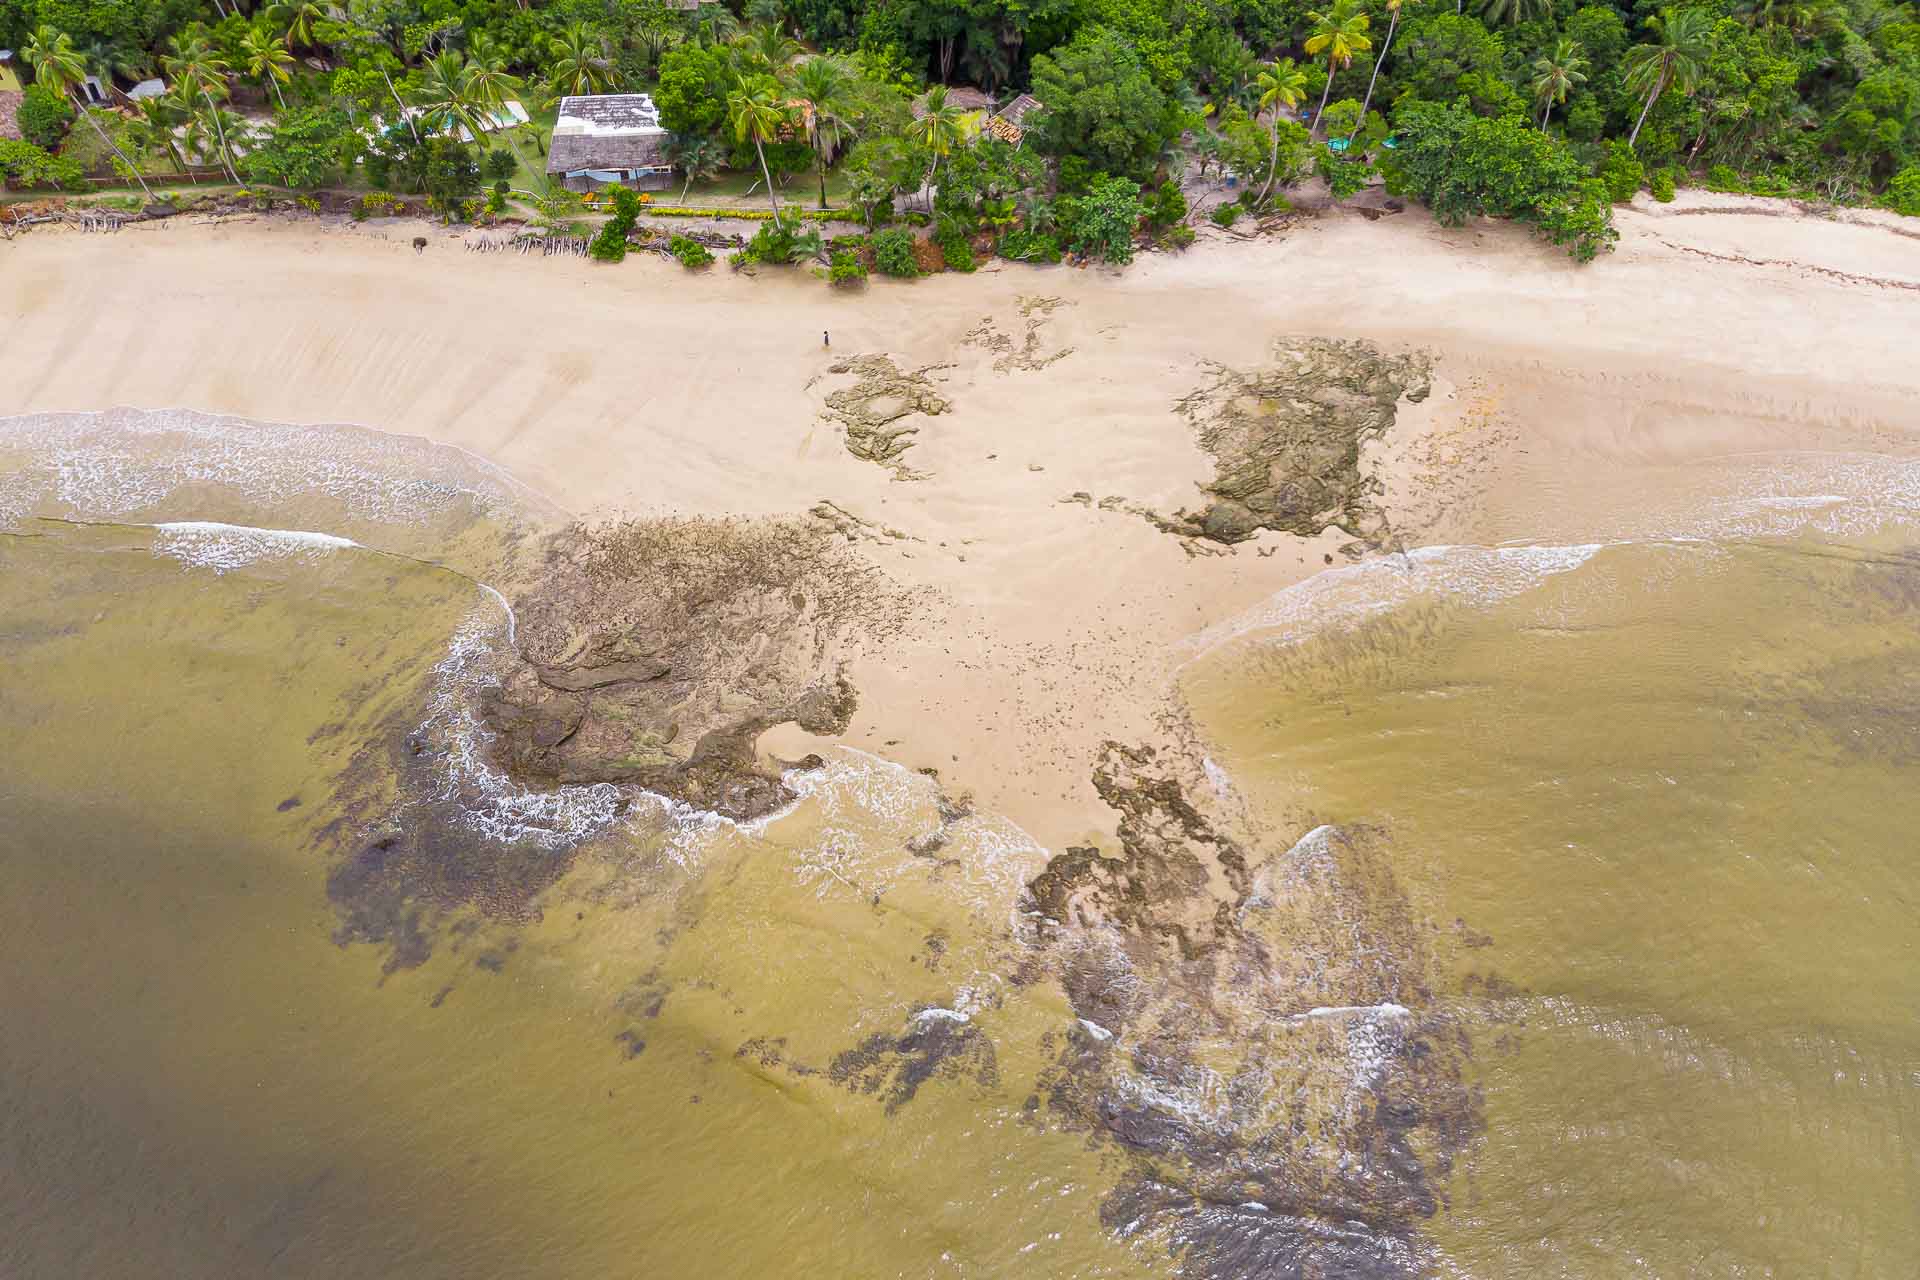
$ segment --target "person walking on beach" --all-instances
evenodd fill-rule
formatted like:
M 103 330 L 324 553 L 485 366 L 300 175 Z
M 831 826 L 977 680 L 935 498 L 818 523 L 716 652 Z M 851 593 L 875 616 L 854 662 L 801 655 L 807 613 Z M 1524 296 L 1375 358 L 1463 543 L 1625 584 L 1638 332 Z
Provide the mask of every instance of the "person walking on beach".
M 830 347 L 830 332 L 823 329 L 823 347 Z

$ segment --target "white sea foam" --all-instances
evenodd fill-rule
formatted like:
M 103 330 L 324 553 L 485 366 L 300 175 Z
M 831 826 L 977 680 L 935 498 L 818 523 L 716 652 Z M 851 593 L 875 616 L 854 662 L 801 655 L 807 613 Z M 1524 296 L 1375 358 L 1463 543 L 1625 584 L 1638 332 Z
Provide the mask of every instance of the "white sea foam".
M 1193 658 L 1242 636 L 1258 633 L 1271 642 L 1294 643 L 1331 626 L 1349 624 L 1425 598 L 1453 596 L 1488 605 L 1521 594 L 1552 577 L 1579 568 L 1603 547 L 1601 543 L 1563 546 L 1493 547 L 1438 545 L 1329 570 L 1281 590 L 1258 607 L 1204 631 L 1187 641 Z
M 211 569 L 218 575 L 267 559 L 308 558 L 362 545 L 347 538 L 322 532 L 267 529 L 205 521 L 161 522 L 151 526 L 158 534 L 152 546 L 153 553 L 176 559 L 189 566 Z
M 500 468 L 469 453 L 421 439 L 347 427 L 264 423 L 195 411 L 118 409 L 105 412 L 40 414 L 0 419 L 0 443 L 29 461 L 0 477 L 0 526 L 12 525 L 35 513 L 90 520 L 116 520 L 150 514 L 182 490 L 214 488 L 249 505 L 279 506 L 317 496 L 332 500 L 354 519 L 415 524 L 465 498 L 485 510 L 516 501 L 546 501 Z
M 522 786 L 491 765 L 485 751 L 493 736 L 474 711 L 478 691 L 493 680 L 490 661 L 501 626 L 487 611 L 474 611 L 455 633 L 446 656 L 435 666 L 428 716 L 416 733 L 442 749 L 436 761 L 439 779 L 430 799 L 443 802 L 473 834 L 500 843 L 529 842 L 550 850 L 568 847 L 620 820 L 635 796 L 611 783 L 565 786 L 545 791 Z

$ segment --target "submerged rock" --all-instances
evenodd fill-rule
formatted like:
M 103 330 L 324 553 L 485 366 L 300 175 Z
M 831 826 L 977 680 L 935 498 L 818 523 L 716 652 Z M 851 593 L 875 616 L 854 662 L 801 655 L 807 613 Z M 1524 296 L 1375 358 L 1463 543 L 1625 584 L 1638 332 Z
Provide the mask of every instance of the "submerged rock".
M 1173 760 L 1110 742 L 1095 769 L 1095 786 L 1120 815 L 1117 853 L 1077 848 L 1057 856 L 1029 886 L 1025 906 L 1033 944 L 1051 959 L 1078 1021 L 1054 1037 L 1054 1065 L 1039 1079 L 1033 1111 L 1129 1154 L 1133 1168 L 1103 1205 L 1103 1220 L 1119 1235 L 1153 1232 L 1180 1256 L 1187 1273 L 1220 1278 L 1327 1275 L 1401 1278 L 1427 1274 L 1419 1225 L 1440 1207 L 1440 1179 L 1479 1129 L 1479 1099 L 1462 1074 L 1470 1047 L 1457 1021 L 1432 997 L 1433 934 L 1411 911 L 1378 832 L 1320 827 L 1287 850 L 1262 850 L 1223 832 L 1191 803 Z

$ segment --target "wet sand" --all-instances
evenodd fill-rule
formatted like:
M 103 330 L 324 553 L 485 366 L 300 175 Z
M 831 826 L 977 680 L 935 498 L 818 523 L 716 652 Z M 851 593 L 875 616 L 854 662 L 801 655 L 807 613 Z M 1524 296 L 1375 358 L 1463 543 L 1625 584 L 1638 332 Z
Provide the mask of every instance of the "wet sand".
M 575 515 L 802 514 L 828 501 L 858 548 L 927 606 L 915 627 L 856 661 L 849 674 L 862 699 L 843 741 L 920 769 L 1018 822 L 1049 848 L 1112 833 L 1115 817 L 1091 782 L 1102 741 L 1145 742 L 1177 732 L 1168 688 L 1185 640 L 1341 558 L 1351 536 L 1264 534 L 1231 550 L 1170 536 L 1137 513 L 1193 508 L 1214 467 L 1174 405 L 1210 380 L 1207 363 L 1252 370 L 1282 336 L 1335 336 L 1434 354 L 1434 389 L 1364 455 L 1403 543 L 1588 538 L 1603 513 L 1684 493 L 1700 472 L 1752 451 L 1920 451 L 1911 342 L 1920 283 L 1920 242 L 1894 219 L 1823 220 L 1762 202 L 1703 198 L 1621 211 L 1619 252 L 1584 270 L 1503 224 L 1444 230 L 1415 210 L 1374 221 L 1338 212 L 1263 242 L 1213 232 L 1185 256 L 1148 256 L 1124 273 L 1006 266 L 841 294 L 800 273 L 714 271 L 701 280 L 649 257 L 613 269 L 582 261 L 462 253 L 457 236 L 436 227 L 425 255 L 410 249 L 418 224 L 154 223 L 108 238 L 39 230 L 0 247 L 0 412 L 184 406 L 264 420 L 353 423 L 453 444 L 492 459 Z M 881 354 L 947 407 L 892 423 L 918 428 L 894 468 L 852 456 L 828 400 L 859 380 L 836 363 Z M 812 740 L 792 728 L 769 734 L 768 751 L 798 756 Z M 894 386 L 866 403 L 882 417 L 899 407 Z

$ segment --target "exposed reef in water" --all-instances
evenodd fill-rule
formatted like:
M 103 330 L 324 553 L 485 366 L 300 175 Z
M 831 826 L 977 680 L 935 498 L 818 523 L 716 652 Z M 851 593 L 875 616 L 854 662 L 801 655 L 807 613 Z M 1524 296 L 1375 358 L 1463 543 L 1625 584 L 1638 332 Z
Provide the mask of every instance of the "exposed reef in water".
M 1387 519 L 1374 500 L 1379 484 L 1360 466 L 1363 446 L 1392 427 L 1400 399 L 1418 403 L 1430 393 L 1431 359 L 1419 353 L 1387 355 L 1369 342 L 1312 337 L 1276 341 L 1271 364 L 1245 372 L 1212 364 L 1212 380 L 1179 401 L 1176 408 L 1196 429 L 1199 445 L 1214 459 L 1214 477 L 1201 487 L 1209 500 L 1199 509 L 1148 518 L 1170 533 L 1225 544 L 1247 541 L 1265 529 L 1312 537 L 1333 526 L 1376 546 L 1388 537 Z
M 1425 1273 L 1419 1224 L 1439 1209 L 1441 1179 L 1480 1126 L 1480 1101 L 1462 1075 L 1471 1048 L 1457 1021 L 1433 999 L 1433 933 L 1417 918 L 1397 883 L 1379 832 L 1319 827 L 1288 850 L 1261 852 L 1221 831 L 1188 801 L 1178 768 L 1152 751 L 1109 743 L 1094 773 L 1095 786 L 1120 815 L 1117 855 L 1080 847 L 1058 855 L 1028 887 L 1030 942 L 1051 957 L 1079 1022 L 1055 1038 L 1055 1063 L 1040 1080 L 1029 1110 L 1131 1154 L 1133 1170 L 1103 1204 L 1103 1220 L 1119 1235 L 1153 1232 L 1179 1254 L 1186 1272 L 1211 1278 L 1284 1276 L 1411 1277 Z
M 767 728 L 790 721 L 823 736 L 845 731 L 858 701 L 840 666 L 851 646 L 890 635 L 906 617 L 897 592 L 823 521 L 668 519 L 573 527 L 554 537 L 535 585 L 516 600 L 519 664 L 481 698 L 481 719 L 497 736 L 498 761 L 514 778 L 536 784 L 632 783 L 695 807 L 740 820 L 760 816 L 787 803 L 793 795 L 777 776 L 755 766 L 754 743 Z

